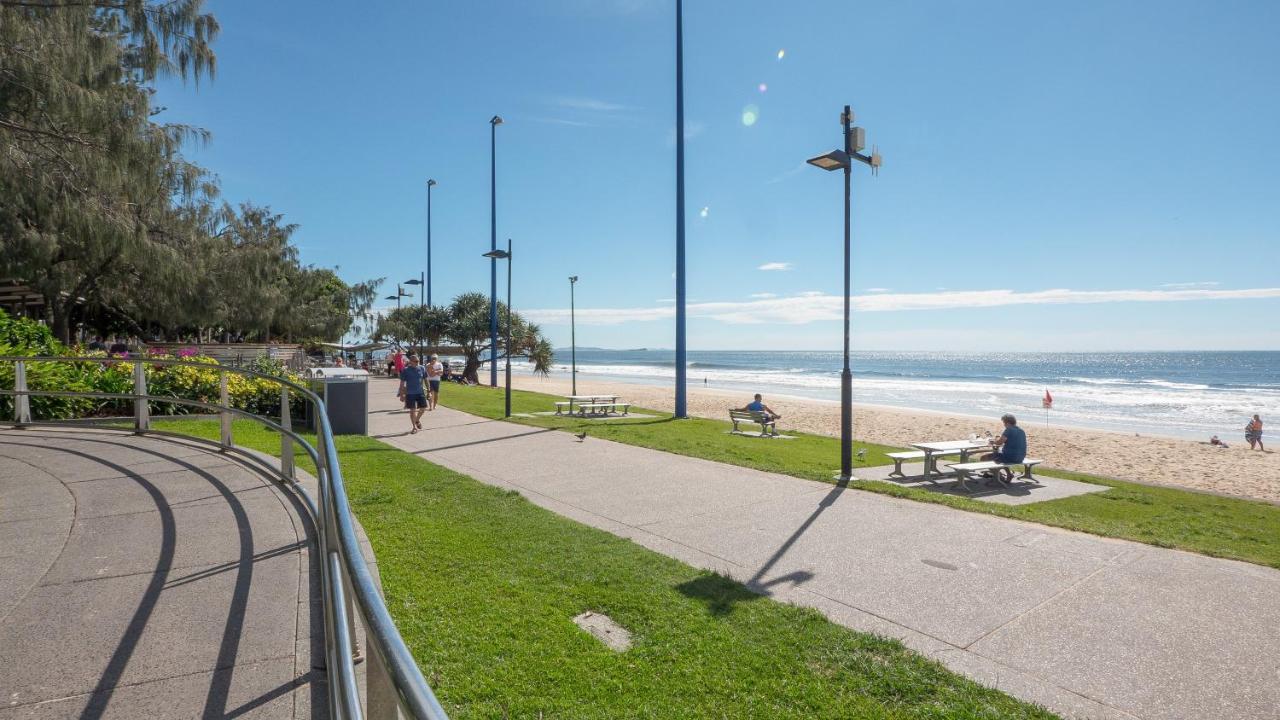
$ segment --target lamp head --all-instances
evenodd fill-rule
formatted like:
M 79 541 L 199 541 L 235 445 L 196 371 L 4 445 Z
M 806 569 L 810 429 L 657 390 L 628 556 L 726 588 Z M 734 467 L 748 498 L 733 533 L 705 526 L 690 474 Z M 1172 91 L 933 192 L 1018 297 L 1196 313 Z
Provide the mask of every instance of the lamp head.
M 825 154 L 808 159 L 807 163 L 824 170 L 831 171 L 842 169 L 850 167 L 850 159 L 848 154 L 841 150 L 834 150 Z
M 579 278 L 575 275 L 576 276 L 570 276 L 569 279 L 571 283 L 575 283 L 577 282 Z
M 495 249 L 483 254 L 482 257 L 493 259 L 506 259 L 510 257 L 510 254 L 507 250 Z
M 500 116 L 496 115 L 489 121 L 494 126 L 498 125 L 503 124 L 503 120 Z
M 406 279 L 405 284 L 414 285 L 414 286 L 423 284 L 423 282 L 416 278 L 411 279 L 407 280 Z
M 438 184 L 434 179 L 430 179 L 427 181 L 427 185 L 429 188 L 434 186 Z

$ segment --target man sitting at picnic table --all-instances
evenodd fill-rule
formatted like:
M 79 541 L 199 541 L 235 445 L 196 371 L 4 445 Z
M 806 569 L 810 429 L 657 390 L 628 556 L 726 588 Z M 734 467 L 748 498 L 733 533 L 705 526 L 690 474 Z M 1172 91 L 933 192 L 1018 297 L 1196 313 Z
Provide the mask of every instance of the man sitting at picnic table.
M 781 418 L 781 415 L 772 410 L 771 408 L 763 403 L 761 394 L 758 393 L 754 395 L 754 401 L 745 406 L 742 410 L 747 411 L 761 412 L 766 413 L 769 420 L 776 420 Z
M 1011 414 L 1004 414 L 1001 419 L 1004 425 L 1004 429 L 1001 435 L 992 441 L 995 452 L 982 456 L 981 460 L 1012 464 L 1020 463 L 1026 458 L 1027 441 L 1025 432 L 1017 426 L 1016 418 Z M 1012 470 L 1004 467 L 1003 471 L 1010 482 L 1013 478 Z

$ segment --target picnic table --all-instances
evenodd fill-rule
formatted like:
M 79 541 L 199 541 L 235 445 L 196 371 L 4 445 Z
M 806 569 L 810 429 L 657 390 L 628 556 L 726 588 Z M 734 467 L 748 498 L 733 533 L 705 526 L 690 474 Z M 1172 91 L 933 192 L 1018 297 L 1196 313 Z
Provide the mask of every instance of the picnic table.
M 620 396 L 616 395 L 605 394 L 603 395 L 574 395 L 566 396 L 566 402 L 556 402 L 556 415 L 565 414 L 572 415 L 574 402 L 580 405 L 611 404 L 616 404 Z M 567 409 L 563 408 L 567 405 Z
M 931 475 L 942 474 L 937 468 L 937 459 L 942 456 L 960 454 L 962 462 L 968 462 L 969 454 L 976 450 L 985 450 L 991 448 L 991 440 L 985 439 L 978 439 L 913 443 L 910 445 L 924 453 L 924 476 L 926 480 L 931 480 Z

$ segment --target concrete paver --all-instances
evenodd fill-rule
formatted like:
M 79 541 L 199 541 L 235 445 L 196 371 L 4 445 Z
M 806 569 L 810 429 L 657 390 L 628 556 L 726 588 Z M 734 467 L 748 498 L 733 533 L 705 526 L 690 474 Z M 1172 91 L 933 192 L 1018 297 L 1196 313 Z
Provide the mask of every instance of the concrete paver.
M 0 641 L 0 720 L 23 718 L 180 718 L 203 717 L 296 718 L 324 712 L 324 678 L 311 667 L 322 652 L 310 630 L 318 608 L 308 547 L 309 527 L 292 495 L 236 456 L 185 443 L 99 430 L 0 430 Z
M 518 490 L 536 504 L 698 566 L 724 573 L 778 599 L 816 608 L 845 626 L 896 638 L 958 672 L 1070 718 L 1280 719 L 1280 571 L 868 493 L 600 440 L 483 419 L 442 408 L 424 415 L 425 431 L 410 435 L 390 382 L 372 382 L 370 432 L 396 446 L 486 482 Z

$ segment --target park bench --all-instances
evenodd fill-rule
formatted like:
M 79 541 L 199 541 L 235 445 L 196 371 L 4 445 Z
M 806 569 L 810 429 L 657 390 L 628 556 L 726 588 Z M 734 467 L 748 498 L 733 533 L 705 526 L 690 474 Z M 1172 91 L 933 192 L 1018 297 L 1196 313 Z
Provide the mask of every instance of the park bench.
M 910 460 L 915 460 L 927 458 L 927 453 L 920 450 L 906 451 L 886 454 L 895 464 L 894 470 L 888 474 L 891 477 L 905 477 L 902 467 L 903 462 Z M 934 453 L 934 457 L 940 457 L 967 454 L 959 450 L 952 452 L 944 452 Z
M 1022 465 L 1023 471 L 1017 479 L 1025 479 L 1039 484 L 1033 475 L 1033 467 L 1043 461 L 1033 458 L 1024 458 L 1023 462 L 1013 463 L 1003 463 L 995 461 L 985 461 L 951 464 L 947 466 L 957 473 L 957 485 L 965 491 L 970 492 L 968 482 L 977 479 L 981 475 L 988 475 L 1002 486 L 1008 488 L 1009 484 L 1005 480 L 1001 471 Z
M 777 436 L 776 421 L 772 416 L 765 412 L 761 411 L 739 410 L 730 409 L 729 412 L 733 425 L 733 433 L 739 433 L 739 423 L 744 422 L 749 422 L 758 424 L 762 426 L 761 436 L 771 435 Z
M 588 416 L 588 412 L 594 416 L 606 416 L 613 412 L 619 412 L 623 415 L 629 415 L 630 402 L 610 402 L 581 403 L 578 406 L 579 417 L 584 417 Z

